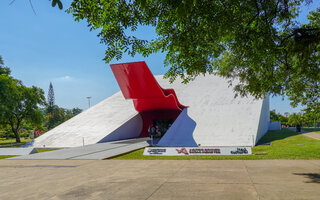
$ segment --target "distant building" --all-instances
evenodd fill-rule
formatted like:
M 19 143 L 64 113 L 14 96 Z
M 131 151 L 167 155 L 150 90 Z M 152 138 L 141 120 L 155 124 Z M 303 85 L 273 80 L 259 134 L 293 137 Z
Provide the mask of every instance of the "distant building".
M 288 118 L 290 115 L 290 113 L 289 112 L 285 112 L 283 116 Z

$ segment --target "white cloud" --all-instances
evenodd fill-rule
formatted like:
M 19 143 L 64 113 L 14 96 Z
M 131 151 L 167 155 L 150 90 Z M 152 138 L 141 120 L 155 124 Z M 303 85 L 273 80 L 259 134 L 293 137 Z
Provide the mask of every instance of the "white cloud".
M 69 81 L 74 80 L 74 78 L 70 76 L 66 75 L 67 76 L 63 76 L 55 79 L 55 80 L 60 81 Z

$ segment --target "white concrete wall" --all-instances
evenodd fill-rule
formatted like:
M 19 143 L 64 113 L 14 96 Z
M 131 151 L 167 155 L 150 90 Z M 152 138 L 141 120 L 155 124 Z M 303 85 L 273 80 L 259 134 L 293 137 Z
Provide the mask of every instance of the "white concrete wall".
M 143 123 L 142 118 L 140 114 L 138 114 L 136 115 L 123 124 L 118 128 L 109 134 L 107 134 L 107 136 L 99 141 L 99 143 L 114 141 L 128 139 L 135 138 L 139 137 L 143 127 Z
M 179 101 L 184 105 L 189 106 L 188 111 L 188 116 L 197 123 L 193 135 L 196 142 L 202 146 L 252 146 L 254 142 L 255 138 L 261 137 L 266 131 L 268 124 L 267 117 L 265 112 L 269 112 L 268 98 L 266 100 L 263 108 L 263 99 L 256 100 L 253 96 L 233 98 L 235 95 L 232 87 L 229 87 L 226 79 L 217 76 L 209 75 L 197 77 L 195 80 L 187 84 L 181 84 L 179 79 L 171 85 L 167 80 L 163 80 L 161 76 L 156 77 L 158 81 L 163 88 L 173 88 L 176 92 Z M 261 115 L 263 118 L 260 122 Z M 259 131 L 257 130 L 261 127 Z
M 174 147 L 194 147 L 198 146 L 195 140 L 194 141 L 193 133 L 196 126 L 196 122 L 191 119 L 188 115 L 188 108 L 185 108 L 174 122 L 172 125 L 165 134 L 160 140 L 157 145 L 159 146 Z
M 257 134 L 254 138 L 254 144 L 253 146 L 258 143 L 259 139 L 261 139 L 265 134 L 268 130 L 269 129 L 270 115 L 270 109 L 269 107 L 270 103 L 269 96 L 266 96 L 262 102 L 261 110 L 260 113 L 260 117 Z

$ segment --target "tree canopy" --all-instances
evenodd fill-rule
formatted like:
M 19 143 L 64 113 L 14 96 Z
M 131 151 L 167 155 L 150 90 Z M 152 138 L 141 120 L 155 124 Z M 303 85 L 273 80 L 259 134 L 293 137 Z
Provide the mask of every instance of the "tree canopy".
M 76 21 L 86 20 L 91 30 L 98 30 L 101 42 L 107 46 L 104 59 L 108 64 L 113 58 L 120 59 L 125 52 L 134 57 L 136 53 L 146 56 L 158 52 L 166 52 L 166 57 L 164 63 L 169 68 L 165 76 L 173 82 L 179 75 L 186 83 L 201 74 L 216 73 L 231 80 L 235 78 L 239 79 L 240 83 L 233 85 L 236 92 L 241 95 L 251 94 L 258 98 L 268 93 L 276 95 L 287 95 L 294 105 L 301 103 L 311 106 L 319 105 L 320 55 L 320 8 L 308 14 L 309 24 L 299 24 L 296 19 L 299 14 L 299 10 L 303 2 L 309 4 L 310 0 L 303 1 L 295 0 L 224 0 L 220 1 L 198 0 L 102 0 L 96 1 L 74 0 L 67 12 L 72 13 Z M 151 40 L 137 37 L 135 33 L 139 26 L 151 26 L 155 28 L 157 37 Z M 312 100 L 307 103 L 305 99 Z
M 40 105 L 44 105 L 45 103 L 44 93 L 43 90 L 34 86 L 30 87 L 30 88 L 23 85 L 21 81 L 15 79 L 10 76 L 10 70 L 3 66 L 3 62 L 1 56 L 2 65 L 0 65 L 0 124 L 9 125 L 12 131 L 15 135 L 17 143 L 21 141 L 20 140 L 19 131 L 23 123 L 27 122 L 34 124 L 40 124 L 42 121 L 42 114 L 38 106 Z M 2 73 L 6 71 L 8 73 Z
M 48 113 L 52 113 L 51 112 L 53 109 L 53 107 L 55 104 L 54 90 L 51 81 L 50 83 L 48 92 L 47 101 L 48 105 L 47 110 L 48 108 Z

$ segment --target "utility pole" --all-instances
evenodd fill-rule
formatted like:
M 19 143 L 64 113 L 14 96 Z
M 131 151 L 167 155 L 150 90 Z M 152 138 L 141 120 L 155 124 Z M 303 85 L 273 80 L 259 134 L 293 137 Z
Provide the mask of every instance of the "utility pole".
M 90 101 L 91 97 L 86 97 L 88 100 L 88 104 L 90 109 Z

